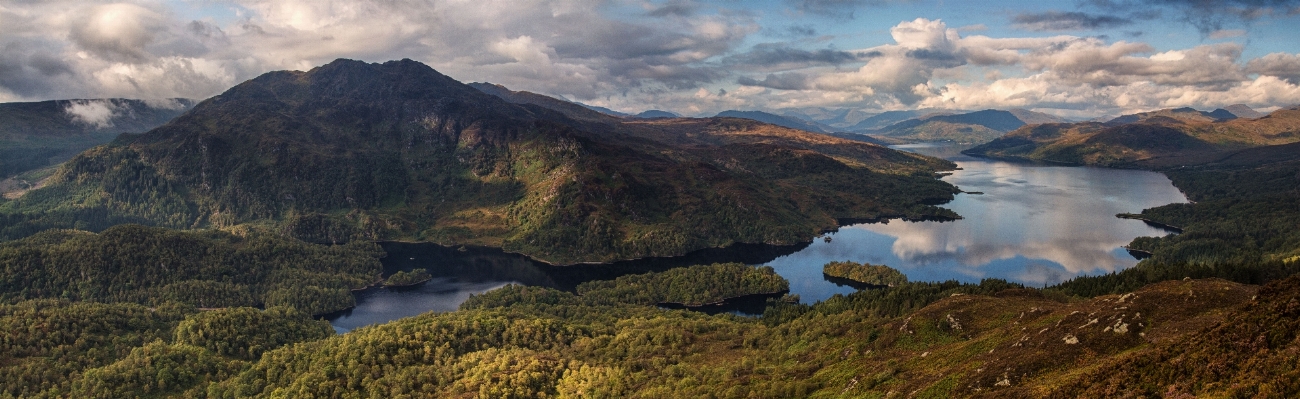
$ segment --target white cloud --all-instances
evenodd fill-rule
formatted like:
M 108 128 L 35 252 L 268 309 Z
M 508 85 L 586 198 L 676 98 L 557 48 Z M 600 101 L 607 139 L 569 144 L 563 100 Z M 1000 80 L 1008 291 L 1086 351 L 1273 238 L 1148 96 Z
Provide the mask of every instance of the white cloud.
M 889 29 L 890 45 L 845 50 L 822 46 L 821 38 L 741 47 L 760 29 L 761 17 L 749 12 L 727 12 L 724 5 L 681 2 L 669 12 L 647 13 L 646 3 L 605 0 L 551 0 L 547 1 L 465 0 L 226 0 L 218 4 L 239 12 L 234 18 L 193 20 L 176 8 L 193 5 L 152 0 L 50 0 L 0 4 L 0 101 L 109 97 L 150 98 L 205 98 L 267 71 L 286 69 L 305 70 L 342 57 L 377 62 L 411 57 L 461 81 L 488 81 L 516 89 L 561 96 L 621 110 L 667 109 L 692 114 L 710 114 L 726 109 L 767 109 L 846 106 L 872 109 L 1022 107 L 1078 113 L 1108 113 L 1173 104 L 1228 105 L 1227 97 L 1261 107 L 1300 102 L 1294 91 L 1300 80 L 1300 55 L 1280 53 L 1243 61 L 1244 45 L 1232 42 L 1159 50 L 1146 43 L 1073 36 L 1019 37 L 961 36 L 984 27 L 949 28 L 944 21 L 921 18 L 900 22 Z M 1240 32 L 1224 31 L 1217 36 L 1235 36 Z
M 114 126 L 112 120 L 118 113 L 117 107 L 112 102 L 105 100 L 73 100 L 64 110 L 74 122 L 101 129 Z

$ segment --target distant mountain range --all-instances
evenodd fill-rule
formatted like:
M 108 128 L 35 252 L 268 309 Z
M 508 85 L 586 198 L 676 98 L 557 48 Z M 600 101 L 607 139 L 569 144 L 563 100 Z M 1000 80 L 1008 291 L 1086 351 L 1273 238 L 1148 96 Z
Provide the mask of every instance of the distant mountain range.
M 640 118 L 677 118 L 681 116 L 675 113 L 666 111 L 658 110 L 648 110 L 637 114 L 633 117 Z
M 119 134 L 128 132 L 141 133 L 167 122 L 193 106 L 193 101 L 185 99 L 150 101 L 126 99 L 82 99 L 34 102 L 0 103 L 0 180 L 21 173 L 59 163 L 88 148 L 109 142 Z
M 1233 106 L 1234 111 L 1220 109 L 1210 112 L 1199 111 L 1189 108 L 1169 109 L 1122 116 L 1106 122 L 1059 123 L 1025 126 L 993 141 L 967 150 L 967 154 L 998 158 L 1020 159 L 1070 164 L 1082 164 L 1123 167 L 1158 168 L 1210 162 L 1247 148 L 1287 144 L 1300 141 L 1300 108 L 1286 108 L 1258 118 L 1243 116 L 1259 114 L 1245 106 Z
M 817 133 L 826 133 L 826 131 L 812 123 L 796 118 L 787 117 L 760 111 L 742 111 L 730 110 L 718 113 L 715 117 L 728 117 L 749 119 L 780 126 Z
M 864 120 L 856 126 L 873 126 L 889 120 L 908 118 L 880 128 L 860 130 L 854 132 L 876 137 L 880 139 L 907 142 L 932 141 L 949 141 L 963 143 L 981 143 L 989 141 L 1027 124 L 1063 122 L 1064 119 L 1046 114 L 1020 109 L 1010 111 L 994 110 L 989 109 L 975 112 L 946 114 L 942 113 L 933 113 L 911 117 L 923 111 L 895 111 Z
M 680 255 L 693 250 L 741 243 L 793 244 L 803 242 L 844 220 L 890 217 L 955 218 L 955 213 L 927 204 L 951 199 L 957 188 L 933 178 L 933 172 L 954 167 L 951 162 L 738 118 L 624 118 L 604 114 L 571 102 L 488 84 L 465 85 L 410 59 L 379 64 L 340 60 L 308 71 L 269 72 L 204 101 L 173 120 L 144 134 L 124 134 L 112 144 L 81 153 L 63 165 L 47 186 L 0 204 L 0 238 L 16 238 L 54 227 L 99 230 L 119 223 L 142 223 L 174 228 L 223 227 L 253 224 L 312 242 L 387 239 L 498 247 L 557 264 Z
M 1241 118 L 1258 118 L 1264 115 L 1243 104 L 1238 104 L 1208 112 L 1202 111 L 1187 107 L 1174 109 L 1169 109 L 1133 114 L 1125 115 L 1106 121 L 1107 125 L 1117 125 L 1135 123 L 1202 123 L 1220 121 L 1224 121 Z

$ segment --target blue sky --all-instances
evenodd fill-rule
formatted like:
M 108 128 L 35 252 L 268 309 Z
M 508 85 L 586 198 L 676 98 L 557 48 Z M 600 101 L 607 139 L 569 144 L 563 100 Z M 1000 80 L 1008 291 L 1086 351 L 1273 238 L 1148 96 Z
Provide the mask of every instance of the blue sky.
M 629 112 L 660 108 L 695 117 L 730 109 L 809 113 L 837 109 L 861 110 L 1025 108 L 1064 116 L 1089 117 L 1185 106 L 1208 109 L 1239 103 L 1266 110 L 1300 103 L 1300 0 L 1081 0 L 1077 1 L 705 0 L 634 1 L 630 0 L 473 1 L 385 0 L 355 1 L 303 0 L 129 0 L 120 2 L 0 0 L 0 101 L 111 97 L 146 98 L 207 98 L 266 71 L 289 69 L 306 70 L 340 57 L 376 62 L 411 57 L 463 82 L 485 81 Z

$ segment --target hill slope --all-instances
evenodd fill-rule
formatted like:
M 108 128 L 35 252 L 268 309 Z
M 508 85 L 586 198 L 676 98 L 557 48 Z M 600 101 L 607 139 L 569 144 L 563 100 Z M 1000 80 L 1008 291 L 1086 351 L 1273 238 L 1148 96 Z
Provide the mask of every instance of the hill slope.
M 0 103 L 0 180 L 23 172 L 59 163 L 88 148 L 109 142 L 120 133 L 129 132 L 140 133 L 161 125 L 193 106 L 190 100 L 176 99 L 157 102 L 123 99 L 92 99 L 88 100 L 66 100 L 20 103 Z
M 1024 127 L 986 144 L 972 148 L 965 153 L 973 155 L 1063 163 L 1126 167 L 1156 168 L 1209 162 L 1241 149 L 1266 145 L 1277 145 L 1300 141 L 1300 107 L 1275 111 L 1270 115 L 1256 119 L 1237 118 L 1228 120 L 1216 119 L 1202 112 L 1188 109 L 1176 109 L 1124 116 L 1105 123 L 1044 124 Z
M 794 129 L 802 130 L 817 133 L 826 133 L 825 130 L 811 123 L 795 118 L 782 116 L 760 111 L 744 111 L 730 110 L 718 113 L 716 117 L 729 117 L 750 119 L 762 122 Z
M 874 136 L 907 141 L 951 141 L 961 143 L 982 143 L 990 141 L 1006 133 L 1028 124 L 1061 121 L 1053 116 L 1025 110 L 1004 111 L 991 109 L 967 113 L 955 114 L 932 114 L 891 124 L 882 128 L 859 131 Z
M 267 73 L 205 101 L 172 122 L 144 134 L 123 136 L 112 145 L 89 150 L 65 164 L 47 187 L 0 205 L 0 236 L 15 238 L 50 227 L 77 227 L 96 230 L 131 221 L 176 228 L 217 227 L 249 223 L 269 225 L 287 235 L 317 242 L 338 242 L 357 238 L 417 240 L 500 247 L 557 264 L 672 255 L 739 242 L 785 244 L 801 242 L 845 219 L 889 217 L 950 218 L 956 214 L 926 204 L 949 200 L 956 189 L 932 177 L 934 171 L 953 167 L 949 162 L 747 120 L 671 118 L 623 120 L 580 109 L 539 99 L 516 105 L 449 78 L 422 64 L 407 60 L 376 64 L 340 60 L 307 72 L 285 71 Z

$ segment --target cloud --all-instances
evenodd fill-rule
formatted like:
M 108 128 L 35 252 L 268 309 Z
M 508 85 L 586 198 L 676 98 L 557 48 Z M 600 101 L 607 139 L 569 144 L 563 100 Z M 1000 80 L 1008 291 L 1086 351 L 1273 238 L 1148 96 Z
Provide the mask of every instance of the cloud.
M 1082 3 L 1086 7 L 1116 13 L 1126 13 L 1140 19 L 1151 19 L 1163 14 L 1167 11 L 1176 19 L 1189 24 L 1207 36 L 1229 25 L 1249 25 L 1257 20 L 1277 16 L 1285 16 L 1293 14 L 1300 8 L 1300 0 L 1087 0 Z
M 799 11 L 822 15 L 852 19 L 854 11 L 858 8 L 871 3 L 879 3 L 879 1 L 867 0 L 786 0 L 789 5 Z
M 693 89 L 728 77 L 728 71 L 704 61 L 731 53 L 750 35 L 760 30 L 751 14 L 718 12 L 704 14 L 694 1 L 676 0 L 651 4 L 641 16 L 605 12 L 617 5 L 607 0 L 551 0 L 520 3 L 504 0 L 430 2 L 419 0 L 228 0 L 239 17 L 225 22 L 185 19 L 168 4 L 149 0 L 51 0 L 10 4 L 0 7 L 0 21 L 7 33 L 0 37 L 0 100 L 35 100 L 80 97 L 171 97 L 204 98 L 265 72 L 284 69 L 304 70 L 342 57 L 377 62 L 411 57 L 464 81 L 493 81 L 513 88 L 584 99 L 620 92 Z
M 1259 58 L 1251 60 L 1246 64 L 1245 71 L 1248 73 L 1276 77 L 1292 84 L 1300 84 L 1300 54 L 1272 53 Z
M 687 17 L 694 15 L 696 10 L 697 6 L 694 2 L 686 0 L 671 0 L 660 6 L 654 7 L 645 14 L 654 17 L 666 17 L 670 16 Z
M 112 119 L 118 115 L 118 108 L 111 102 L 107 100 L 75 100 L 70 102 L 64 110 L 74 122 L 101 129 L 112 127 L 113 125 Z
M 1121 27 L 1133 24 L 1133 20 L 1126 18 L 1108 15 L 1098 15 L 1079 12 L 1064 12 L 1050 11 L 1052 12 L 1019 14 L 1012 18 L 1014 25 L 1019 28 L 1036 31 L 1052 31 L 1089 30 Z
M 830 49 L 806 50 L 795 48 L 783 43 L 764 43 L 753 46 L 750 51 L 726 57 L 722 62 L 728 65 L 735 65 L 745 67 L 766 67 L 779 66 L 787 68 L 794 68 L 818 65 L 839 65 L 858 61 L 880 55 L 879 53 L 865 52 L 850 52 Z
M 776 27 L 759 25 L 775 15 L 726 9 L 741 3 L 682 0 L 619 1 L 607 0 L 472 1 L 380 0 L 222 0 L 239 14 L 216 19 L 187 16 L 191 3 L 150 0 L 49 0 L 6 3 L 0 10 L 0 101 L 26 101 L 75 98 L 205 98 L 272 69 L 306 70 L 341 57 L 377 62 L 411 57 L 461 81 L 488 81 L 516 89 L 560 96 L 615 109 L 637 111 L 652 108 L 709 114 L 725 109 L 774 109 L 806 107 L 851 107 L 893 109 L 926 106 L 961 108 L 1015 106 L 1086 113 L 1179 103 L 1209 104 L 1218 96 L 1257 106 L 1300 102 L 1293 94 L 1300 76 L 1295 55 L 1281 53 L 1244 61 L 1245 45 L 1230 42 L 1161 50 L 1140 41 L 1064 35 L 1029 37 L 988 37 L 972 27 L 952 29 L 940 20 L 918 19 L 899 22 L 889 29 L 888 45 L 844 49 L 827 47 L 838 30 L 809 22 L 825 23 L 824 14 L 849 15 L 855 10 L 895 3 L 888 0 L 837 0 L 786 1 Z M 1064 21 L 1084 26 L 1109 23 L 1105 15 L 1136 22 L 1193 6 L 1166 2 L 1151 4 L 1125 1 L 1112 10 L 1082 10 L 1078 19 L 1065 13 L 1033 21 L 1049 28 Z M 1253 14 L 1235 13 L 1256 19 L 1273 18 L 1283 7 L 1264 4 Z M 785 42 L 754 44 L 757 34 Z M 1229 0 L 1241 12 L 1254 3 Z M 1214 37 L 1239 34 L 1229 28 Z
M 802 90 L 810 88 L 808 77 L 802 74 L 793 72 L 779 74 L 769 74 L 761 81 L 756 80 L 748 77 L 740 77 L 737 81 L 738 84 L 749 86 L 756 86 L 765 87 L 783 90 Z

